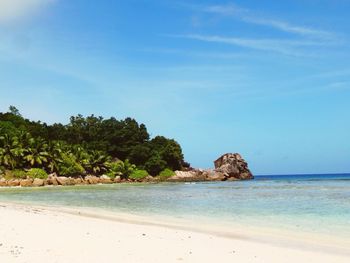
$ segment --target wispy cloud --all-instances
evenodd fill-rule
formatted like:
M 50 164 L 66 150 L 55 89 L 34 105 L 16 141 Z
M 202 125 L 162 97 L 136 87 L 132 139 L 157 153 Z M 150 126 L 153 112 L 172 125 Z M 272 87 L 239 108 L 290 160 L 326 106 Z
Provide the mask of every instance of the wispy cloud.
M 242 21 L 258 25 L 267 26 L 280 30 L 284 32 L 291 33 L 316 38 L 328 39 L 335 35 L 330 32 L 322 30 L 315 29 L 310 27 L 304 26 L 295 25 L 287 22 L 276 19 L 265 17 L 260 16 L 253 11 L 248 9 L 239 7 L 233 4 L 227 4 L 225 5 L 215 5 L 202 7 L 201 9 L 203 12 L 221 15 L 224 16 L 231 16 L 241 20 Z
M 49 4 L 50 4 L 56 1 L 57 0 L 0 0 L 0 23 L 3 23 L 15 21 L 22 18 L 27 17 L 34 14 L 42 8 Z
M 273 39 L 254 39 L 235 37 L 227 37 L 212 35 L 205 35 L 192 34 L 188 35 L 181 35 L 171 36 L 174 37 L 184 38 L 191 39 L 201 41 L 209 42 L 226 44 L 248 48 L 257 50 L 278 52 L 283 54 L 296 56 L 305 55 L 303 51 L 302 55 L 303 48 L 310 47 L 314 47 L 318 46 L 321 47 L 327 44 L 322 42 L 301 40 L 295 40 Z

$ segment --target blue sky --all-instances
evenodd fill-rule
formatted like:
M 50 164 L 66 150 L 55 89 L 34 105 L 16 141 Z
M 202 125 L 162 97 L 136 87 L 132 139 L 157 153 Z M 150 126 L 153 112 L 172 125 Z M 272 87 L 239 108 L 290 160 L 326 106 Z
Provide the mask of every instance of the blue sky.
M 195 167 L 211 167 L 214 159 L 224 152 L 240 152 L 249 163 L 254 174 L 350 172 L 350 47 L 349 43 L 350 21 L 350 0 L 223 1 L 111 0 L 88 1 L 84 0 L 0 0 L 0 111 L 6 111 L 9 105 L 16 105 L 25 117 L 48 122 L 67 122 L 69 116 L 79 113 L 86 115 L 93 113 L 107 117 L 114 116 L 121 118 L 131 116 L 146 124 L 152 136 L 161 134 L 179 141 L 183 148 L 186 159 Z

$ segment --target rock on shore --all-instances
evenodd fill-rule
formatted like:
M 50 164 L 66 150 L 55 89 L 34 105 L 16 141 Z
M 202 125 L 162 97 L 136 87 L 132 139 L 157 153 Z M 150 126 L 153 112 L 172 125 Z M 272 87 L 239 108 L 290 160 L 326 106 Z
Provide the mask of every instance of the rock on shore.
M 198 169 L 194 169 L 190 171 L 176 171 L 174 176 L 169 178 L 168 181 L 173 182 L 184 182 L 207 181 L 223 181 L 246 180 L 252 179 L 254 178 L 252 174 L 248 168 L 247 162 L 242 158 L 240 154 L 236 153 L 228 153 L 223 155 L 214 162 L 215 169 L 204 170 Z

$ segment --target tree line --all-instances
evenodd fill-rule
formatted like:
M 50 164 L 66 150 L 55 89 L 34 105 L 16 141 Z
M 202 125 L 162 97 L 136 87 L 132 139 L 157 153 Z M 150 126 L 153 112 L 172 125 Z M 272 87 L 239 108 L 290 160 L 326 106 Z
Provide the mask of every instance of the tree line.
M 50 125 L 40 121 L 32 121 L 23 117 L 15 106 L 10 106 L 9 111 L 0 113 L 0 168 L 10 170 L 42 169 L 48 173 L 55 173 L 66 176 L 73 176 L 90 174 L 97 175 L 106 174 L 112 176 L 118 174 L 130 175 L 130 170 L 145 170 L 149 174 L 154 176 L 160 174 L 164 169 L 179 170 L 190 165 L 185 162 L 181 147 L 175 140 L 161 136 L 157 136 L 151 139 L 145 124 L 139 124 L 135 119 L 129 118 L 118 120 L 113 117 L 107 119 L 93 115 L 85 117 L 81 115 L 71 116 L 68 124 L 57 123 Z

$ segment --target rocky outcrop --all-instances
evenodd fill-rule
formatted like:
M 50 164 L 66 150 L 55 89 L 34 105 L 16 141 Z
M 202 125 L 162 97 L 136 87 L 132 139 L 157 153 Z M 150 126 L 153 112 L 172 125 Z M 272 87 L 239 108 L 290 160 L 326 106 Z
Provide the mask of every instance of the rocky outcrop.
M 203 172 L 204 175 L 207 181 L 222 181 L 226 180 L 226 176 L 223 173 L 214 171 L 215 170 L 207 170 Z
M 80 185 L 85 184 L 85 181 L 81 178 L 75 178 L 73 179 L 74 181 L 74 185 Z
M 96 184 L 100 183 L 100 179 L 98 177 L 89 175 L 85 177 L 85 181 L 89 184 Z
M 243 158 L 239 154 L 235 153 L 229 153 L 223 155 L 214 162 L 215 169 L 204 170 L 198 169 L 193 169 L 189 171 L 176 171 L 174 176 L 170 177 L 167 181 L 172 182 L 185 182 L 208 181 L 225 181 L 246 180 L 254 178 L 252 174 L 248 168 L 248 165 Z
M 56 173 L 52 173 L 54 174 L 50 174 L 47 179 L 47 181 L 46 179 L 48 185 L 52 185 L 56 186 L 59 185 L 57 178 L 57 177 Z
M 242 158 L 240 154 L 236 153 L 228 153 L 223 155 L 215 161 L 214 160 L 215 169 L 214 171 L 218 173 L 222 173 L 227 179 L 231 179 L 244 180 L 252 179 L 254 178 L 252 174 L 248 168 L 248 165 L 246 161 Z
M 172 182 L 191 182 L 206 181 L 206 180 L 205 176 L 201 170 L 193 170 L 191 171 L 175 171 L 175 175 L 167 179 L 167 181 Z
M 37 178 L 36 177 L 32 183 L 32 186 L 37 187 L 44 186 L 45 184 L 45 180 Z
M 12 187 L 21 185 L 20 184 L 20 180 L 18 179 L 12 179 L 8 181 L 7 182 L 7 186 L 11 186 Z
M 20 181 L 20 186 L 23 187 L 29 187 L 33 186 L 33 179 L 24 179 Z
M 7 180 L 3 178 L 0 178 L 0 187 L 8 186 L 7 185 Z
M 59 185 L 60 185 L 64 186 L 69 185 L 70 181 L 69 183 L 69 178 L 61 176 L 59 177 L 57 177 L 55 178 L 58 184 Z

